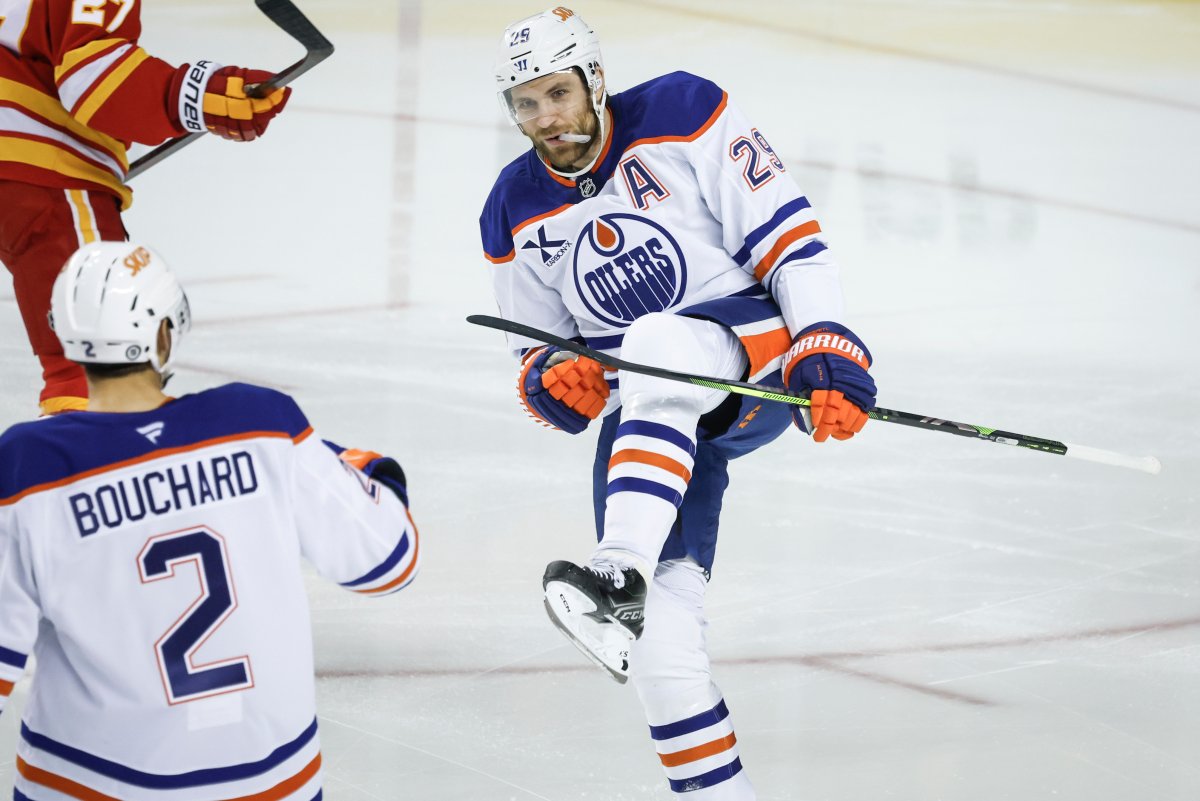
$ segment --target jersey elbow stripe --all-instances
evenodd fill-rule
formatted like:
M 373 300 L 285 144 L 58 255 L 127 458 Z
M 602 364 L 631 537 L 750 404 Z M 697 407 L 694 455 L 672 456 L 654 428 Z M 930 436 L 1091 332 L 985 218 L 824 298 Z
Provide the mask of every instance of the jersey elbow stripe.
M 412 549 L 411 554 L 407 560 L 403 560 L 403 553 L 394 565 L 376 580 L 383 582 L 377 586 L 367 588 L 355 587 L 349 587 L 355 592 L 367 595 L 376 595 L 387 594 L 401 589 L 408 585 L 415 577 L 419 564 L 420 535 L 409 511 L 405 509 L 412 537 Z M 407 541 L 408 531 L 402 539 Z
M 510 262 L 515 259 L 515 246 L 514 249 L 509 251 L 506 255 L 499 257 L 494 257 L 485 251 L 484 252 L 484 257 L 493 264 L 502 264 Z
M 72 109 L 86 91 L 124 55 L 133 50 L 134 46 L 125 40 L 117 39 L 109 39 L 89 43 L 68 53 L 61 64 L 55 70 L 55 81 L 62 104 L 66 109 Z
M 743 247 L 732 257 L 739 266 L 745 266 L 750 260 L 753 250 L 764 240 L 794 216 L 800 212 L 811 208 L 811 204 L 806 197 L 801 196 L 785 204 L 778 209 L 770 220 L 756 228 L 744 239 Z
M 72 110 L 73 115 L 82 123 L 87 124 L 100 108 L 121 86 L 139 65 L 150 57 L 142 48 L 136 48 L 119 58 L 80 100 Z
M 820 233 L 821 229 L 818 223 L 813 219 L 788 231 L 779 237 L 773 246 L 754 267 L 754 277 L 761 282 L 776 264 L 787 248 L 797 241 Z

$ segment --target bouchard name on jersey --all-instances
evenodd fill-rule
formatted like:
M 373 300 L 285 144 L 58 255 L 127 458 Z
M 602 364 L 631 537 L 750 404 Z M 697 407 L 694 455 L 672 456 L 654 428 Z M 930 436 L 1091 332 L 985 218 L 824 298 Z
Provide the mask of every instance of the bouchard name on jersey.
M 411 583 L 418 567 L 419 539 L 405 502 L 342 461 L 320 440 L 292 398 L 265 388 L 234 384 L 175 399 L 153 411 L 126 414 L 76 413 L 20 424 L 0 435 L 0 706 L 29 664 L 37 664 L 17 743 L 16 797 L 199 801 L 220 798 L 312 800 L 321 794 L 311 629 L 300 559 L 306 559 L 322 576 L 364 595 L 386 595 Z

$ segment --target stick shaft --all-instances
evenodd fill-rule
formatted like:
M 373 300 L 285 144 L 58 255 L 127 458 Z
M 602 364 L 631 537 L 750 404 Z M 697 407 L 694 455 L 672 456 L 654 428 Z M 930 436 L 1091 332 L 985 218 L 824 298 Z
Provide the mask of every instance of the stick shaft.
M 689 374 L 631 362 L 598 351 L 571 340 L 519 323 L 486 315 L 471 315 L 466 318 L 469 323 L 504 331 L 549 344 L 590 358 L 612 369 L 635 372 L 719 390 L 800 406 L 810 406 L 810 400 L 785 387 L 773 387 L 739 381 Z M 1061 455 L 1154 473 L 1159 472 L 1160 466 L 1155 457 L 1132 457 L 1086 446 L 1071 445 L 1055 440 L 884 408 L 878 406 L 867 414 L 869 418 L 931 431 L 936 431 L 1054 454 Z

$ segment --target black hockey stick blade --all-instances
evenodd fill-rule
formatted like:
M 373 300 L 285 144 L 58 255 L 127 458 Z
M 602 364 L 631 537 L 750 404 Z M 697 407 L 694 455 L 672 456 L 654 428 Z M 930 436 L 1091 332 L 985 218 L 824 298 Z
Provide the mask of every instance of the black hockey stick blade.
M 870 419 L 1020 447 L 1045 453 L 1068 456 L 1156 474 L 1161 471 L 1161 463 L 1153 456 L 1133 457 L 1105 450 L 932 417 L 877 407 L 867 414 Z M 513 321 L 486 315 L 470 315 L 465 319 L 470 323 L 511 333 L 542 342 L 588 357 L 612 369 L 645 374 L 713 389 L 800 406 L 810 406 L 809 399 L 784 387 L 774 387 L 739 381 L 690 374 L 629 362 L 587 347 L 577 342 Z
M 303 58 L 261 83 L 245 87 L 251 97 L 261 97 L 280 87 L 286 86 L 302 74 L 330 56 L 334 50 L 333 45 L 290 0 L 255 0 L 257 6 L 264 14 L 305 48 L 306 53 Z M 191 133 L 166 142 L 133 162 L 126 175 L 126 181 L 132 180 L 146 170 L 198 139 L 203 133 Z

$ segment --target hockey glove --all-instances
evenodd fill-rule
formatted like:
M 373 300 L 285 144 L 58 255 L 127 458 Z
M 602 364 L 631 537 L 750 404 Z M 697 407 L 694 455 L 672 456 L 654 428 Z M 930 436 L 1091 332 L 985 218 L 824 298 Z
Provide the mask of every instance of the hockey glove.
M 867 371 L 871 363 L 871 355 L 860 339 L 847 328 L 835 322 L 820 322 L 806 328 L 797 335 L 784 359 L 784 381 L 789 389 L 809 395 L 811 407 L 792 406 L 794 423 L 818 442 L 824 442 L 830 435 L 839 440 L 848 439 L 862 429 L 868 419 L 866 413 L 875 407 L 876 385 Z
M 251 97 L 247 92 L 247 87 L 267 80 L 272 77 L 271 73 L 237 67 L 225 67 L 210 61 L 200 61 L 195 64 L 180 67 L 173 86 L 172 97 L 177 98 L 177 109 L 180 125 L 188 132 L 200 133 L 208 130 L 224 138 L 239 141 L 251 141 L 264 133 L 271 119 L 283 109 L 291 93 L 290 88 L 278 88 L 261 98 Z
M 324 444 L 337 454 L 341 461 L 366 475 L 370 479 L 386 487 L 394 493 L 407 508 L 408 505 L 407 483 L 405 473 L 397 461 L 388 457 L 384 457 L 376 452 L 343 447 L 327 440 L 323 440 Z
M 554 346 L 544 346 L 527 353 L 518 382 L 520 400 L 529 414 L 546 425 L 574 434 L 581 433 L 604 409 L 610 391 L 604 376 L 604 368 L 593 359 L 573 355 Z

